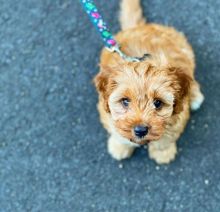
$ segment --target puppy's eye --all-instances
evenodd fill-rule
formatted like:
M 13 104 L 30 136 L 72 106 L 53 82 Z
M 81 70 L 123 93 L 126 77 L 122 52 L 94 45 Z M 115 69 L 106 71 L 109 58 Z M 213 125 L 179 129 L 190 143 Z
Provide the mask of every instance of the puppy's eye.
M 130 100 L 129 98 L 122 98 L 121 100 L 121 104 L 126 108 L 129 106 Z
M 161 100 L 157 99 L 155 99 L 154 102 L 153 102 L 156 109 L 160 109 L 162 106 L 163 102 Z

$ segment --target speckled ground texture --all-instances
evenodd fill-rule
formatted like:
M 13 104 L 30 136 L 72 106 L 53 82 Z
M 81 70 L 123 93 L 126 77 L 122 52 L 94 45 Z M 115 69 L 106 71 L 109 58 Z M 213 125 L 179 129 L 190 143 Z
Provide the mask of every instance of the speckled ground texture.
M 92 81 L 93 76 L 98 72 L 98 60 L 102 44 L 101 40 L 81 8 L 77 0 L 0 0 L 0 148 L 0 212 L 80 212 L 95 211 L 156 212 L 161 211 L 196 212 L 220 212 L 220 122 L 219 118 L 220 112 L 220 50 L 220 1 L 210 0 L 195 0 L 175 1 L 147 0 L 143 2 L 144 12 L 149 21 L 173 26 L 186 34 L 195 51 L 197 62 L 197 69 L 196 76 L 202 87 L 206 100 L 201 109 L 193 114 L 185 132 L 178 143 L 179 154 L 175 161 L 169 165 L 159 166 L 149 159 L 146 149 L 142 148 L 138 149 L 132 158 L 121 162 L 116 162 L 107 154 L 106 145 L 107 134 L 100 124 L 98 114 L 96 109 L 97 97 Z M 118 17 L 118 0 L 103 1 L 96 2 L 114 34 L 119 30 Z

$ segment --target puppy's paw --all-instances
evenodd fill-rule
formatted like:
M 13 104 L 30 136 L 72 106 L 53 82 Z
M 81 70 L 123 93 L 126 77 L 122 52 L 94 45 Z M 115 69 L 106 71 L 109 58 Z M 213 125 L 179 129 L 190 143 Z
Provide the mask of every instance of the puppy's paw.
M 108 141 L 108 151 L 109 153 L 114 159 L 119 160 L 125 159 L 131 157 L 132 153 L 133 154 L 135 147 L 120 143 L 117 141 L 113 139 L 115 138 L 111 137 L 110 137 Z
M 151 145 L 150 144 L 148 148 L 149 150 L 149 156 L 150 158 L 155 160 L 158 164 L 167 164 L 174 160 L 177 153 L 177 151 L 176 144 L 174 143 L 172 144 L 171 144 L 165 149 L 159 149 L 155 148 L 155 146 Z
M 200 88 L 199 83 L 195 81 L 194 82 L 192 85 L 191 90 L 191 110 L 194 111 L 198 110 L 201 106 L 204 100 L 204 96 L 201 91 Z
M 201 106 L 204 100 L 204 97 L 202 93 L 200 92 L 199 92 L 196 97 L 194 97 L 191 101 L 191 110 L 194 111 L 198 110 Z

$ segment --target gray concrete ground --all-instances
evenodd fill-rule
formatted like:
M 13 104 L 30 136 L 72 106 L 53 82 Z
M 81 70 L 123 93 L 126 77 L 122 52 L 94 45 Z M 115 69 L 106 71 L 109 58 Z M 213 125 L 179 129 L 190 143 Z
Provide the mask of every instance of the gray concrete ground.
M 206 211 L 215 212 L 220 211 L 220 122 L 219 118 L 220 112 L 220 24 L 220 1 L 210 0 L 196 0 L 174 1 L 149 0 L 143 1 L 144 12 L 149 21 L 175 26 L 179 30 L 185 33 L 195 50 L 197 61 L 197 78 L 201 83 L 206 100 L 200 111 L 193 114 L 185 132 L 178 143 L 179 155 L 174 163 L 164 166 L 158 166 L 149 159 L 145 149 L 141 148 L 136 151 L 133 157 L 120 163 L 115 161 L 107 154 L 106 147 L 107 134 L 100 125 L 96 107 L 97 95 L 91 81 L 98 70 L 98 57 L 103 44 L 81 8 L 77 0 L 0 0 L 0 111 L 0 212 L 21 212 L 25 211 L 38 212 L 112 211 L 127 212 L 143 211 L 152 212 L 165 211 L 202 212 Z M 118 19 L 118 0 L 104 1 L 97 1 L 98 5 L 113 32 L 117 32 L 119 28 Z

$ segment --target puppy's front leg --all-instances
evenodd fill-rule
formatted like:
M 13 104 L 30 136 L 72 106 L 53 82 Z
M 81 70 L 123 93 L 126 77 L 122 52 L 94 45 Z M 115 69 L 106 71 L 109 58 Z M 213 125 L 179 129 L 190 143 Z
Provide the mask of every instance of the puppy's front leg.
M 120 160 L 128 158 L 132 155 L 136 146 L 129 143 L 129 141 L 125 140 L 125 139 L 118 136 L 112 135 L 111 135 L 108 141 L 108 151 L 113 158 L 117 160 Z
M 164 137 L 157 141 L 150 142 L 148 146 L 149 156 L 150 158 L 155 160 L 158 164 L 167 164 L 174 160 L 177 153 L 176 141 L 171 138 L 165 137 Z

